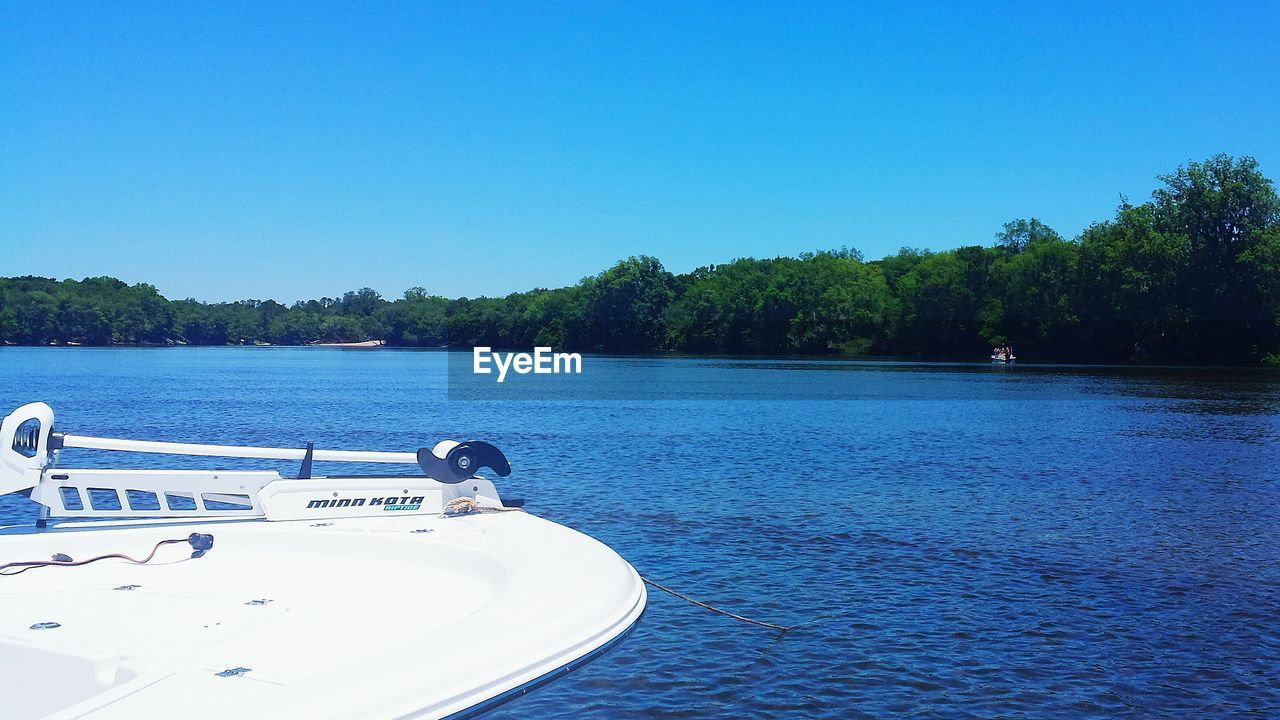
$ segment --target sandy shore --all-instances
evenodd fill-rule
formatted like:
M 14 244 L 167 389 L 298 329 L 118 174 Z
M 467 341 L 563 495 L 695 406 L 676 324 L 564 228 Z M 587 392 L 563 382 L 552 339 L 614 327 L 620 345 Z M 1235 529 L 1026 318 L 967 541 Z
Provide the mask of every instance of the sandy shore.
M 385 344 L 383 340 L 368 340 L 368 341 L 345 343 L 317 343 L 312 346 L 319 347 L 336 347 L 359 348 L 379 347 Z

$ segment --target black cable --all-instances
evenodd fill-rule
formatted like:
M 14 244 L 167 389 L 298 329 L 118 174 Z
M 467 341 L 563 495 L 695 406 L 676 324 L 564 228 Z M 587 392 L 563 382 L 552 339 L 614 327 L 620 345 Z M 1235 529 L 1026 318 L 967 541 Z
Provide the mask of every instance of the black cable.
M 185 538 L 169 539 L 158 542 L 147 556 L 141 560 L 119 553 L 106 554 L 78 561 L 61 561 L 57 560 L 12 562 L 0 566 L 0 576 L 14 576 L 31 569 L 42 567 L 72 567 L 81 566 L 107 559 L 121 559 L 139 565 L 150 563 L 162 546 L 171 544 L 188 543 L 194 548 L 190 558 L 201 558 L 213 545 L 213 538 L 212 534 L 193 533 Z

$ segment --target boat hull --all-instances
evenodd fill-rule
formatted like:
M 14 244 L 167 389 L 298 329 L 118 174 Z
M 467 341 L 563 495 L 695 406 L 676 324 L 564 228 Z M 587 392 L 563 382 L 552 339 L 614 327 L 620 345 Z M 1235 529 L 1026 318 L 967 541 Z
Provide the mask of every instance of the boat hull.
M 494 512 L 460 517 L 412 516 L 291 522 L 241 521 L 195 522 L 134 521 L 69 524 L 40 533 L 27 528 L 0 529 L 0 563 L 65 554 L 77 559 L 113 552 L 144 556 L 155 542 L 197 532 L 213 534 L 215 547 L 202 558 L 189 559 L 190 547 L 166 546 L 151 565 L 108 560 L 80 567 L 39 568 L 0 580 L 0 664 L 7 669 L 5 718 L 202 718 L 463 718 L 566 672 L 618 642 L 638 620 L 647 604 L 644 584 L 634 569 L 608 547 L 576 531 L 522 512 Z

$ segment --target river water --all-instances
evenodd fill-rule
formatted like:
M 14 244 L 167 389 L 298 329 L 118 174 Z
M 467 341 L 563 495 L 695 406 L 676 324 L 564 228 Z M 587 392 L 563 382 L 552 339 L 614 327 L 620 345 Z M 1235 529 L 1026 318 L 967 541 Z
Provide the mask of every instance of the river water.
M 606 655 L 490 714 L 493 718 L 786 717 L 1224 717 L 1280 715 L 1280 373 L 1272 371 L 723 359 L 587 357 L 572 400 L 463 400 L 450 392 L 446 352 L 301 348 L 0 348 L 0 410 L 38 399 L 54 405 L 61 428 L 82 434 L 227 443 L 409 450 L 447 438 L 490 440 L 506 452 L 516 471 L 498 484 L 505 495 L 528 499 L 528 510 L 602 539 L 655 581 L 741 614 L 799 628 L 782 638 L 651 591 L 649 609 L 634 633 Z M 0 498 L 0 525 L 30 522 L 35 505 L 13 496 Z M 107 463 L 101 454 L 85 452 L 83 466 Z M 133 464 L 174 461 L 138 456 Z

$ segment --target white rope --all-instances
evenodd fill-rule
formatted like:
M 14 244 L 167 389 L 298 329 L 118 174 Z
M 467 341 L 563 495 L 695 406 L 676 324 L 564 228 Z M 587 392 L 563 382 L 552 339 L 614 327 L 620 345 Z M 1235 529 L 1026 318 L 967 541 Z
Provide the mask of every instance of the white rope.
M 522 508 L 481 505 L 475 498 L 467 496 L 461 496 L 448 501 L 445 505 L 441 514 L 442 517 L 452 517 L 477 513 L 490 512 L 501 512 L 522 511 Z

